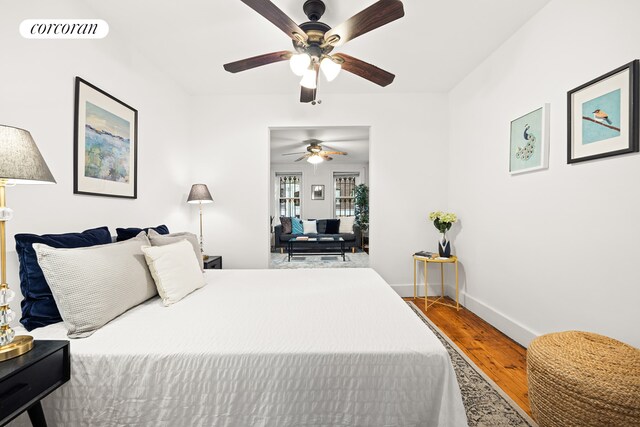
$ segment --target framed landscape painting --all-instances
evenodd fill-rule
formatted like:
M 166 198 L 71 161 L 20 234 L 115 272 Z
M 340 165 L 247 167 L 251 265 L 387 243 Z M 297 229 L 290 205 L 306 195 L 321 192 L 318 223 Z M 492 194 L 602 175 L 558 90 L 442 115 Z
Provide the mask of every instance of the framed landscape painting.
M 572 163 L 590 160 L 638 151 L 638 68 L 638 60 L 629 63 L 568 92 L 568 147 L 567 162 Z
M 549 134 L 549 116 L 550 104 L 544 104 L 544 105 L 522 116 L 515 119 L 511 122 L 510 133 L 510 150 L 509 173 L 514 174 L 523 173 L 548 168 Z
M 106 196 L 110 197 L 137 198 L 137 110 L 131 107 L 102 90 L 77 76 L 75 84 L 74 170 L 74 193 Z

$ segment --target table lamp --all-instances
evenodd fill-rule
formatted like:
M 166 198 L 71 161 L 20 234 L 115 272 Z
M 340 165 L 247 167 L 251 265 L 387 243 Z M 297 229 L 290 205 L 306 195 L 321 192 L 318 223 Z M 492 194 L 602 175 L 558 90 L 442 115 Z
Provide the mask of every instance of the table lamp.
M 33 346 L 33 338 L 29 336 L 15 336 L 15 332 L 9 325 L 15 315 L 9 307 L 9 303 L 15 296 L 15 292 L 9 289 L 6 278 L 6 222 L 12 218 L 14 212 L 6 207 L 5 188 L 21 184 L 43 184 L 56 182 L 29 132 L 25 130 L 8 126 L 0 125 L 0 251 L 1 271 L 0 294 L 0 362 L 16 357 L 29 351 Z
M 212 197 L 208 189 L 206 184 L 193 184 L 190 191 L 187 202 L 190 203 L 199 203 L 200 230 L 200 244 L 201 254 L 203 258 L 207 260 L 208 256 L 204 255 L 203 244 L 203 224 L 202 203 L 212 203 L 213 201 Z

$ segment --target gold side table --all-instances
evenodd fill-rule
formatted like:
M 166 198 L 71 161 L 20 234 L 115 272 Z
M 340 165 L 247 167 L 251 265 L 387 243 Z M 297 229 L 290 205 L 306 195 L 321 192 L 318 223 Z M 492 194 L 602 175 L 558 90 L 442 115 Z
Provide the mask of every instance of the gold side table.
M 440 304 L 454 308 L 459 311 L 460 310 L 459 299 L 458 272 L 458 259 L 455 255 L 448 258 L 429 258 L 415 255 L 413 256 L 414 272 L 414 299 L 424 299 L 425 305 L 425 312 L 432 304 Z M 441 276 L 441 295 L 431 300 L 428 299 L 427 285 L 428 283 L 428 263 L 433 263 L 440 264 Z M 448 303 L 444 301 L 444 264 L 454 264 L 455 270 L 456 301 L 455 305 Z M 424 266 L 424 297 L 418 297 L 417 280 L 417 262 L 423 262 Z

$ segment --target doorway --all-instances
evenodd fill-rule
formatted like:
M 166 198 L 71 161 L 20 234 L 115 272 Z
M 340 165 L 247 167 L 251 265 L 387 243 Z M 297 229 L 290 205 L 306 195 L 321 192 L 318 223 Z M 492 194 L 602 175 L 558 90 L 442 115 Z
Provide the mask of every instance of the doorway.
M 270 268 L 334 268 L 369 267 L 368 226 L 369 157 L 369 141 L 370 129 L 366 126 L 336 126 L 332 127 L 291 127 L 270 129 L 270 184 L 269 189 L 270 235 Z

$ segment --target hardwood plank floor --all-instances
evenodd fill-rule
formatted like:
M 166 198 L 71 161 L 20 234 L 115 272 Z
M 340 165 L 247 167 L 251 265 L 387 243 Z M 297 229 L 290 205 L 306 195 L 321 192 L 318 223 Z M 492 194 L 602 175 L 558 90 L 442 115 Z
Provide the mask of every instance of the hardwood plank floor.
M 462 307 L 459 313 L 453 308 L 436 304 L 431 306 L 425 313 L 423 300 L 415 300 L 411 298 L 405 298 L 405 300 L 414 302 L 431 321 L 435 324 L 488 376 L 499 386 L 524 410 L 531 415 L 528 397 L 528 391 L 526 373 L 526 349 L 506 336 L 488 323 L 470 311 Z M 453 300 L 447 298 L 448 302 L 455 304 Z

